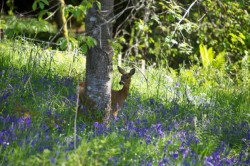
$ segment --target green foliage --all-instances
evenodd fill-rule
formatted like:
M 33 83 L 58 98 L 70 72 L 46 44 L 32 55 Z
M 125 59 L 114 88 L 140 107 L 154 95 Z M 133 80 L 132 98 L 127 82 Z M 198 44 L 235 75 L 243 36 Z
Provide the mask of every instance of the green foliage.
M 150 64 L 155 61 L 159 65 L 170 66 L 176 69 L 181 65 L 191 66 L 197 63 L 197 58 L 200 54 L 200 45 L 203 44 L 209 48 L 213 48 L 213 51 L 219 54 L 215 57 L 222 58 L 212 61 L 223 61 L 223 54 L 226 54 L 226 61 L 232 64 L 240 62 L 245 55 L 249 54 L 250 50 L 250 20 L 250 6 L 249 1 L 235 1 L 229 0 L 211 1 L 167 1 L 169 0 L 157 1 L 149 0 L 145 5 L 143 1 L 137 1 L 132 3 L 128 2 L 121 3 L 117 0 L 114 10 L 117 18 L 115 28 L 116 31 L 115 38 L 112 42 L 115 47 L 115 58 L 122 54 L 123 56 L 133 61 L 144 59 Z M 32 10 L 39 11 L 38 20 L 34 19 L 26 19 L 14 17 L 10 17 L 6 19 L 1 18 L 1 26 L 8 38 L 14 35 L 23 35 L 31 37 L 40 37 L 47 40 L 56 33 L 55 27 L 43 20 L 45 16 L 50 19 L 55 13 L 46 9 L 49 4 L 49 0 L 35 0 L 32 6 Z M 95 3 L 100 10 L 101 8 L 100 3 L 94 0 L 86 0 L 79 2 L 72 0 L 67 2 L 65 9 L 65 15 L 67 19 L 75 18 L 71 24 L 79 24 L 83 22 L 88 9 Z M 63 41 L 61 38 L 58 42 L 61 49 L 66 49 L 64 44 L 69 43 L 74 49 L 77 43 L 78 43 L 85 54 L 89 47 L 84 40 L 77 42 L 72 37 L 70 41 Z M 8 0 L 9 14 L 13 16 L 14 6 L 14 0 Z M 125 7 L 128 7 L 125 11 Z
M 58 46 L 59 44 L 60 49 L 65 51 L 68 47 L 68 40 L 63 37 L 59 38 L 57 41 Z
M 0 19 L 0 29 L 6 29 L 6 21 L 1 18 Z
M 14 5 L 14 0 L 7 0 L 6 3 L 9 8 L 8 14 L 11 15 L 13 15 Z
M 225 60 L 225 51 L 221 52 L 217 55 L 215 55 L 215 54 L 212 47 L 208 49 L 206 45 L 200 44 L 199 49 L 200 47 L 200 53 L 203 67 L 207 69 L 208 67 L 212 67 L 218 69 L 223 69 L 225 66 L 226 65 Z
M 222 162 L 233 157 L 238 165 L 239 158 L 246 161 L 249 156 L 249 149 L 248 140 L 250 115 L 249 108 L 250 93 L 248 68 L 249 62 L 249 57 L 245 56 L 236 72 L 238 79 L 233 81 L 225 69 L 210 66 L 208 71 L 199 66 L 194 66 L 190 69 L 180 68 L 178 72 L 170 68 L 158 68 L 148 67 L 144 77 L 139 71 L 134 75 L 128 98 L 117 119 L 111 122 L 106 128 L 100 124 L 86 124 L 81 118 L 77 119 L 77 134 L 76 149 L 72 148 L 74 141 L 74 131 L 73 122 L 76 104 L 76 91 L 77 79 L 82 78 L 84 59 L 79 56 L 72 56 L 70 52 L 62 52 L 43 49 L 25 41 L 10 41 L 2 40 L 0 44 L 0 101 L 0 117 L 5 120 L 0 120 L 0 132 L 8 136 L 9 132 L 5 133 L 4 130 L 15 131 L 15 135 L 11 135 L 9 142 L 0 147 L 0 158 L 5 159 L 0 161 L 0 165 L 76 165 L 127 165 L 145 165 L 149 163 L 157 165 L 163 161 L 170 165 L 183 165 L 188 162 L 197 165 L 203 165 L 207 158 L 214 158 L 219 155 L 220 159 L 215 158 Z M 120 89 L 118 84 L 120 75 L 114 70 L 114 89 Z M 32 118 L 31 127 L 25 128 L 23 121 L 27 115 Z M 12 121 L 14 115 L 20 118 L 18 122 Z M 217 59 L 215 55 L 210 55 L 212 60 Z M 208 52 L 207 48 L 203 44 L 202 49 Z
M 67 39 L 63 37 L 62 37 L 57 40 L 57 44 L 60 48 L 60 50 L 64 50 L 64 51 L 68 49 L 71 50 L 78 49 L 79 45 L 79 41 L 73 37 L 70 37 Z M 81 51 L 84 53 L 82 49 Z
M 74 163 L 87 163 L 90 165 L 105 165 L 108 163 L 108 159 L 113 156 L 115 156 L 121 154 L 121 149 L 117 147 L 117 143 L 118 144 L 122 142 L 125 141 L 123 138 L 116 133 L 111 133 L 108 137 L 104 137 L 92 139 L 90 141 L 84 140 L 82 140 L 82 142 L 78 149 L 77 148 L 76 153 L 71 153 L 67 162 L 67 163 L 71 165 L 71 164 L 74 165 Z
M 68 17 L 71 13 L 73 17 L 77 19 L 76 20 L 80 22 L 80 21 L 83 22 L 83 20 L 85 17 L 87 13 L 87 10 L 92 7 L 92 5 L 93 1 L 87 0 L 83 0 L 80 5 L 76 6 L 74 6 L 70 4 L 65 7 L 65 16 Z
M 39 21 L 43 21 L 44 16 L 46 15 L 50 16 L 51 14 L 49 11 L 45 9 L 45 6 L 49 6 L 49 1 L 47 0 L 35 0 L 32 6 L 32 10 L 36 11 L 38 8 L 38 6 L 40 10 L 39 12 L 38 19 Z
M 130 21 L 123 23 L 123 26 L 116 25 L 120 27 L 126 30 L 119 29 L 117 35 L 116 42 L 119 42 L 123 47 L 122 52 L 117 51 L 118 53 L 130 58 L 130 60 L 144 59 L 148 61 L 149 63 L 156 62 L 161 65 L 169 66 L 176 68 L 183 64 L 190 66 L 194 63 L 196 63 L 196 58 L 200 53 L 200 46 L 203 42 L 208 48 L 213 48 L 214 52 L 219 53 L 222 62 L 224 51 L 230 63 L 236 63 L 241 60 L 244 55 L 249 52 L 250 46 L 250 32 L 250 14 L 249 1 L 230 1 L 232 0 L 212 1 L 213 0 L 198 2 L 200 1 L 163 1 L 148 1 L 147 5 L 136 2 L 137 10 L 130 11 L 124 14 Z M 120 38 L 124 38 L 125 40 L 120 40 Z M 141 4 L 143 7 L 139 8 Z
M 197 34 L 198 39 L 199 43 L 204 43 L 210 47 L 212 47 L 216 52 L 227 51 L 227 58 L 232 62 L 236 62 L 242 59 L 245 54 L 245 51 L 248 51 L 250 47 L 249 43 L 250 37 L 249 33 L 250 29 L 249 30 L 250 20 L 250 14 L 249 1 L 240 2 L 224 0 L 222 1 L 212 1 L 202 2 L 201 4 L 203 11 L 207 13 L 205 16 L 203 13 L 199 13 L 191 19 L 198 19 L 204 16 L 200 22 L 198 23 L 200 28 Z
M 93 47 L 97 44 L 97 41 L 93 38 L 89 36 L 80 36 L 79 38 L 78 36 L 79 45 L 81 50 L 83 54 L 86 54 L 88 50 L 89 49 Z
M 32 7 L 33 10 L 37 10 L 38 5 L 39 7 L 39 8 L 43 10 L 46 5 L 49 6 L 49 4 L 48 0 L 35 0 L 32 6 Z
M 55 72 L 62 76 L 71 76 L 69 75 L 79 76 L 83 77 L 83 69 L 85 62 L 85 58 L 81 56 L 76 55 L 71 52 L 67 52 L 63 53 L 59 51 L 55 51 L 49 50 L 44 51 L 42 48 L 34 46 L 35 45 L 23 40 L 16 40 L 13 42 L 8 40 L 0 43 L 0 53 L 1 57 L 0 59 L 1 67 L 1 71 L 7 67 L 11 65 L 13 67 L 17 69 L 24 70 L 30 73 L 35 72 L 45 75 L 51 72 Z
M 169 65 L 177 67 L 179 62 L 180 63 L 179 59 L 191 54 L 193 49 L 188 40 L 183 40 L 182 33 L 189 34 L 195 30 L 196 24 L 183 17 L 184 10 L 180 3 L 177 3 L 175 0 L 170 2 L 165 0 L 163 1 L 149 1 L 145 7 L 141 2 L 137 2 L 137 6 L 143 5 L 143 7 L 138 7 L 137 11 L 128 16 L 131 21 L 124 23 L 124 27 L 130 27 L 123 31 L 121 30 L 116 30 L 120 33 L 115 35 L 120 37 L 115 41 L 120 43 L 125 46 L 124 56 L 130 58 L 130 60 L 137 59 L 145 59 L 151 62 L 156 61 L 160 64 Z M 125 40 L 120 40 L 120 38 L 124 38 Z M 125 36 L 129 36 L 128 38 Z
M 11 38 L 18 35 L 26 36 L 30 37 L 34 37 L 38 35 L 41 35 L 41 37 L 46 36 L 49 34 L 51 34 L 55 33 L 55 27 L 54 27 L 47 21 L 42 20 L 38 21 L 37 19 L 33 19 L 19 18 L 14 16 L 12 17 L 8 16 L 10 17 L 4 17 L 3 20 L 1 22 L 4 20 L 6 23 L 3 25 L 2 23 L 1 26 L 3 26 L 4 34 L 8 37 Z M 48 34 L 44 34 L 44 33 L 48 33 Z

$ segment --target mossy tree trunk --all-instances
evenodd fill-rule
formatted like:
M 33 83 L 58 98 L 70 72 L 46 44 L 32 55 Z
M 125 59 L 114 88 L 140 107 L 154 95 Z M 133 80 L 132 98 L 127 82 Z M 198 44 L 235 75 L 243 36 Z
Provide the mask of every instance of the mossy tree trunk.
M 64 0 L 53 0 L 52 3 L 52 4 L 57 6 L 57 12 L 55 14 L 55 19 L 57 26 L 59 32 L 60 30 L 59 37 L 63 37 L 67 39 L 68 41 L 68 36 L 67 21 L 65 17 L 64 8 L 65 8 L 65 4 Z

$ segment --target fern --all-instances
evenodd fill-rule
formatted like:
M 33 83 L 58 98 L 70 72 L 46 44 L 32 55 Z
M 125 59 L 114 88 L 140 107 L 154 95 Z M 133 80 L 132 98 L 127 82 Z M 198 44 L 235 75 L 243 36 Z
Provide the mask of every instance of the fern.
M 215 55 L 212 47 L 208 49 L 208 57 L 210 64 L 213 62 Z
M 225 60 L 225 51 L 223 51 L 219 53 L 216 57 L 214 62 L 213 63 L 213 67 L 219 69 L 226 67 L 225 66 L 226 61 Z
M 200 44 L 199 48 L 200 50 L 201 61 L 204 68 L 206 68 L 206 69 L 211 66 L 211 67 L 219 69 L 224 68 L 226 62 L 225 59 L 225 51 L 220 52 L 216 57 L 215 54 L 212 47 L 211 46 L 208 50 L 207 47 L 207 46 L 203 44 Z
M 207 49 L 207 46 L 203 44 L 200 44 L 199 49 L 200 47 L 200 52 L 202 63 L 202 65 L 206 68 L 207 68 L 212 64 L 214 57 L 214 52 L 212 48 Z
M 201 44 L 199 45 L 201 46 L 199 46 L 201 58 L 203 67 L 207 68 L 209 65 L 209 61 L 207 47 L 205 45 Z

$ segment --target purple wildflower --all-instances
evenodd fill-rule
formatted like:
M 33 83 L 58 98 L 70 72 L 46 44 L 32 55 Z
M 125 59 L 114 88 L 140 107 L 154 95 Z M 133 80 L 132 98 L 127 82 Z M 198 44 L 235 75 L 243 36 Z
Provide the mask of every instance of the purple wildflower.
M 155 104 L 155 100 L 152 98 L 150 98 L 149 101 L 150 105 L 154 105 Z
M 56 165 L 56 158 L 50 158 L 50 160 L 51 164 Z
M 97 122 L 95 122 L 94 125 L 95 128 L 98 128 L 99 127 L 99 123 Z
M 159 122 L 158 124 L 154 124 L 153 126 L 156 130 L 158 135 L 159 134 L 161 136 L 165 135 L 164 134 L 164 132 L 162 130 L 162 126 Z
M 174 152 L 173 155 L 172 155 L 175 160 L 177 159 L 179 155 L 178 152 Z
M 183 155 L 183 159 L 186 158 L 186 157 L 190 151 L 190 149 L 188 148 L 186 149 L 185 149 L 182 151 Z

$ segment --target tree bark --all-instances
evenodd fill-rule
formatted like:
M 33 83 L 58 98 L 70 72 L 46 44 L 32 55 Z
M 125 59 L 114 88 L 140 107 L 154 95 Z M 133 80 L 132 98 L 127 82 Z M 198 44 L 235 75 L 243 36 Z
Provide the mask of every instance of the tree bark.
M 59 32 L 60 30 L 60 32 L 59 36 L 62 37 L 66 38 L 68 41 L 68 34 L 67 23 L 64 13 L 65 4 L 64 0 L 54 0 L 52 1 L 53 5 L 58 5 L 58 9 L 56 10 L 58 10 L 55 14 L 55 19 L 57 26 Z
M 86 26 L 86 30 L 87 34 L 96 39 L 97 45 L 89 49 L 87 53 L 86 64 L 86 81 L 87 87 L 85 91 L 86 98 L 92 100 L 94 104 L 88 107 L 88 109 L 98 111 L 94 114 L 101 115 L 103 121 L 107 122 L 109 118 L 111 109 L 111 94 L 112 72 L 112 62 L 113 50 L 111 46 L 110 41 L 112 38 L 112 23 L 110 20 L 113 14 L 113 8 L 114 0 L 100 0 L 101 6 L 100 10 L 95 2 L 92 7 L 89 9 L 85 20 Z M 99 120 L 98 119 L 93 120 Z

